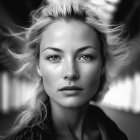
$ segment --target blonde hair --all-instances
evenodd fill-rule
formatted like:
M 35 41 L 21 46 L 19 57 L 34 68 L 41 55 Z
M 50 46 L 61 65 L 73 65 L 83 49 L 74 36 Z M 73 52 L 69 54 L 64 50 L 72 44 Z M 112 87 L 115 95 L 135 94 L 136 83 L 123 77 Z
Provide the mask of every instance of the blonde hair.
M 118 72 L 129 64 L 130 60 L 126 59 L 128 56 L 128 46 L 127 41 L 121 38 L 123 26 L 121 25 L 117 26 L 109 25 L 100 20 L 100 15 L 93 9 L 89 8 L 88 3 L 83 0 L 50 0 L 49 4 L 41 6 L 40 8 L 32 13 L 32 23 L 30 27 L 26 29 L 24 33 L 21 33 L 26 36 L 21 38 L 24 39 L 25 53 L 23 54 L 15 54 L 11 52 L 22 64 L 17 73 L 22 73 L 26 71 L 28 74 L 28 76 L 34 77 L 35 81 L 39 84 L 35 87 L 37 88 L 34 98 L 30 99 L 30 100 L 25 111 L 20 114 L 18 123 L 17 127 L 26 126 L 32 121 L 31 126 L 37 125 L 41 123 L 46 119 L 47 115 L 47 105 L 43 103 L 48 99 L 48 98 L 43 88 L 42 80 L 38 73 L 37 69 L 39 56 L 39 49 L 42 33 L 50 24 L 56 20 L 63 18 L 68 19 L 73 18 L 84 22 L 95 29 L 98 33 L 102 44 L 102 52 L 103 58 L 105 62 L 104 67 L 104 71 L 106 79 L 104 80 L 109 82 L 112 78 L 116 78 L 117 74 L 116 75 L 108 69 L 113 68 L 117 63 L 118 68 Z M 105 83 L 104 81 L 99 92 L 104 91 Z M 42 116 L 42 111 L 45 112 Z

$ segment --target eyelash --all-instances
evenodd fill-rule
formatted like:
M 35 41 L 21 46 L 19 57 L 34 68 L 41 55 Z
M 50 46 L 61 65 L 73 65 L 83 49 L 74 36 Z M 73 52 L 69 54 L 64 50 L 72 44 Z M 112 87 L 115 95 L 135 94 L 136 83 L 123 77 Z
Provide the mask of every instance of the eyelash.
M 90 54 L 82 54 L 79 56 L 78 57 L 76 60 L 82 62 L 88 62 L 93 60 L 95 56 L 94 56 Z M 47 60 L 53 62 L 53 63 L 57 63 L 61 61 L 62 60 L 60 56 L 58 55 L 50 55 L 46 57 Z M 82 58 L 83 58 L 83 60 L 79 60 Z
M 94 56 L 90 54 L 83 54 L 79 56 L 78 59 L 79 60 L 79 58 L 83 58 L 84 59 L 79 61 L 82 62 L 81 61 L 83 62 L 84 61 L 88 62 L 93 60 L 94 58 Z M 85 60 L 85 58 L 86 58 L 86 59 Z
M 61 61 L 61 57 L 58 55 L 49 55 L 51 56 L 47 56 L 46 59 L 52 62 L 57 63 Z M 56 59 L 57 57 L 57 61 Z M 59 61 L 58 59 L 59 57 Z

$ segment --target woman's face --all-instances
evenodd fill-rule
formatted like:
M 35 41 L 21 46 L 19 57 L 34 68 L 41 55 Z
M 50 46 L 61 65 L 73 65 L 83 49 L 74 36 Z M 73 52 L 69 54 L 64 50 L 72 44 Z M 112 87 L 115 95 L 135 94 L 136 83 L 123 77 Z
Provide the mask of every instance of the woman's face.
M 47 94 L 50 98 L 51 103 L 63 106 L 64 107 L 78 107 L 83 105 L 89 102 L 91 98 L 95 95 L 99 85 L 102 64 L 100 50 L 100 43 L 96 31 L 88 25 L 77 20 L 72 20 L 68 21 L 62 20 L 58 20 L 53 23 L 46 28 L 42 35 L 42 38 L 40 46 L 39 70 L 40 75 L 42 76 L 44 88 Z

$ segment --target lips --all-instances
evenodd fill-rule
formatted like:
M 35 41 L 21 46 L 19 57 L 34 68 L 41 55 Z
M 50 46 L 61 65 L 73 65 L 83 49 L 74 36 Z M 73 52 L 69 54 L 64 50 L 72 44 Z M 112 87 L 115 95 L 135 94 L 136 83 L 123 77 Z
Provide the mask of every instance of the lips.
M 82 88 L 75 86 L 65 86 L 67 87 L 60 88 L 59 91 L 66 91 L 79 90 L 84 90 Z

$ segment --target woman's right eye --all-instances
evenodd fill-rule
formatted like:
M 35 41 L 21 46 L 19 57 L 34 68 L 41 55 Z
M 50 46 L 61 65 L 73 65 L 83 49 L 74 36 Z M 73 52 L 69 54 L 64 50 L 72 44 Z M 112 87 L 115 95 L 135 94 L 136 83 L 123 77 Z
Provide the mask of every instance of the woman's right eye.
M 46 57 L 47 60 L 52 62 L 53 63 L 57 63 L 61 61 L 61 57 L 58 55 L 50 55 Z

